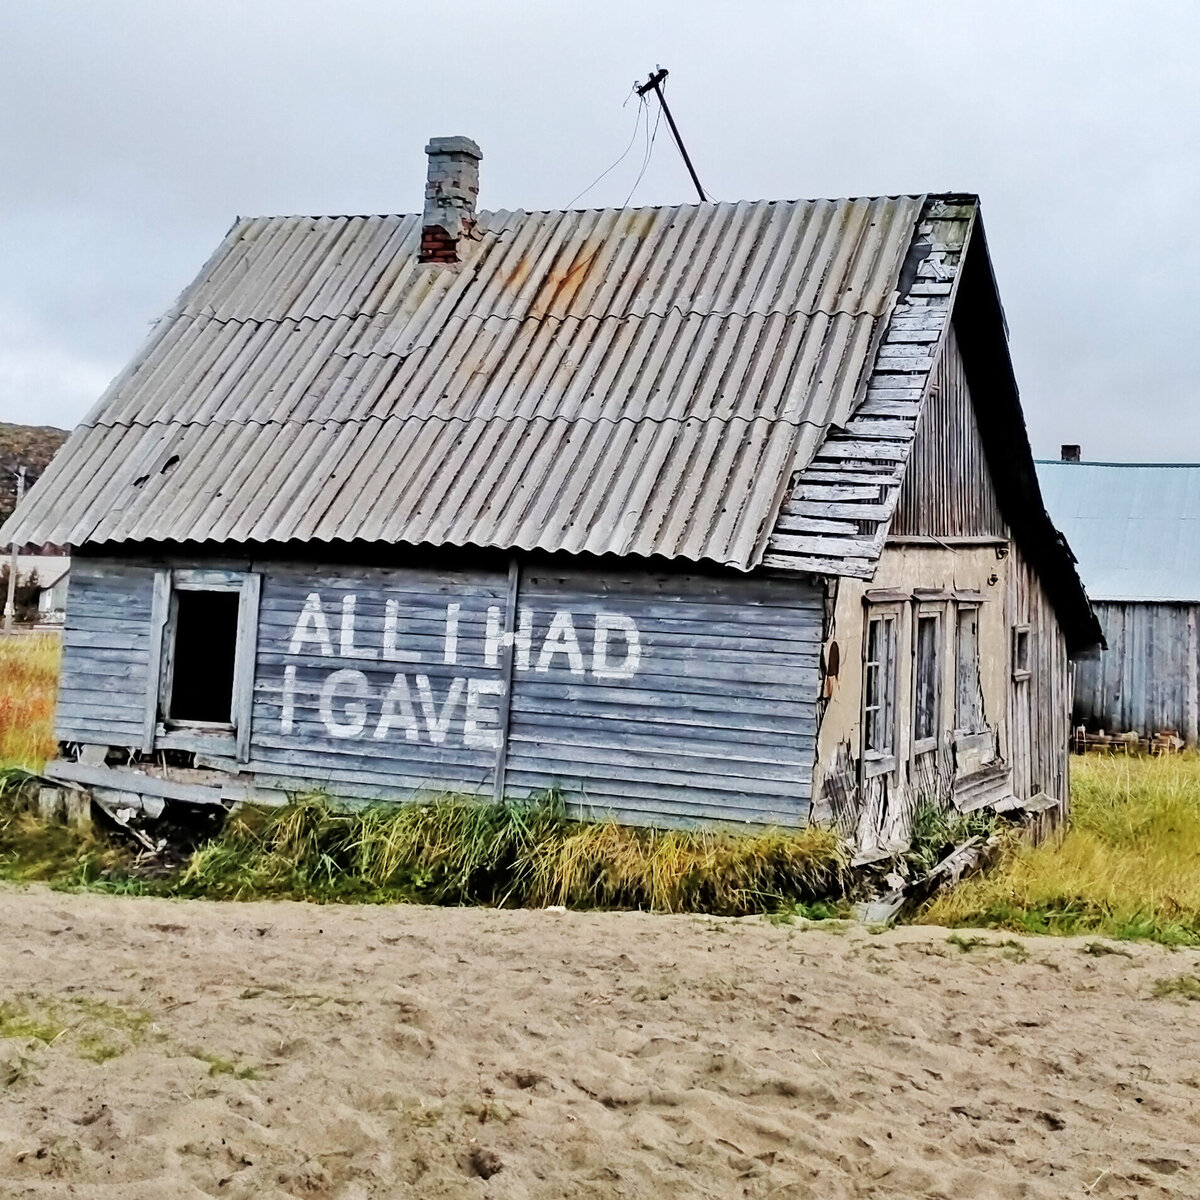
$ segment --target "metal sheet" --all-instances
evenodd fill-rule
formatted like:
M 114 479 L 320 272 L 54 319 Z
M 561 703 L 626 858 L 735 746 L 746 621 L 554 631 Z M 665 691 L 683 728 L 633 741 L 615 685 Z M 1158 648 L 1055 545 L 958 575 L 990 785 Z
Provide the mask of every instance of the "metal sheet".
M 789 475 L 810 460 L 822 432 L 847 420 L 861 392 L 924 201 L 919 196 L 868 200 L 763 202 L 620 210 L 483 213 L 460 268 L 417 264 L 418 217 L 265 218 L 240 221 L 152 338 L 69 441 L 0 537 L 25 542 L 366 540 L 657 555 L 753 568 L 761 557 Z
M 1093 601 L 1200 601 L 1200 464 L 1070 463 L 1039 460 L 1037 467 L 1040 487 L 1050 516 L 1065 535 L 1078 561 L 1078 570 Z

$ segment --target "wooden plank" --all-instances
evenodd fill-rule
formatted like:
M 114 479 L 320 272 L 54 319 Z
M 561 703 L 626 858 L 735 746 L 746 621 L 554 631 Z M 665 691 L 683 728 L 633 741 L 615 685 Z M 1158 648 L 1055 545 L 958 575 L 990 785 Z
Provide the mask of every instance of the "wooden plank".
M 186 783 L 163 779 L 132 770 L 87 764 L 70 760 L 58 759 L 47 763 L 43 773 L 51 779 L 163 798 L 199 804 L 221 804 L 224 799 L 247 799 L 253 790 L 247 785 L 230 783 L 221 787 Z
M 497 804 L 503 801 L 509 746 L 512 698 L 514 677 L 516 615 L 520 582 L 520 563 L 516 555 L 512 557 L 509 566 L 503 630 L 507 637 L 503 652 L 502 670 L 503 690 L 500 699 L 500 709 L 497 723 L 500 733 L 493 770 L 493 799 Z
M 232 713 L 236 736 L 236 759 L 243 764 L 249 760 L 252 732 L 254 683 L 257 666 L 257 645 L 262 576 L 257 572 L 250 572 L 242 578 L 240 599 L 238 611 L 232 703 Z
M 816 574 L 825 574 L 869 579 L 873 576 L 877 563 L 876 559 L 847 557 L 845 559 L 815 555 L 789 555 L 774 553 L 764 554 L 762 565 L 771 568 Z
M 848 437 L 871 439 L 879 438 L 897 440 L 903 440 L 912 437 L 915 431 L 916 417 L 892 417 L 875 419 L 856 416 L 846 423 L 845 432 Z
M 875 541 L 871 538 L 830 537 L 826 538 L 787 534 L 774 534 L 770 540 L 770 546 L 774 552 L 789 552 L 828 556 L 840 554 L 863 557 L 876 554 L 878 550 Z
M 886 520 L 891 514 L 892 510 L 891 506 L 878 503 L 878 495 L 871 497 L 872 502 L 848 503 L 829 501 L 795 501 L 789 504 L 782 515 L 777 528 L 784 529 L 784 519 L 816 517 L 854 519 L 854 521 L 873 520 Z
M 772 537 L 780 533 L 815 534 L 845 536 L 853 536 L 859 533 L 857 519 L 850 520 L 844 519 L 836 520 L 826 519 L 801 513 L 784 513 L 777 519 Z M 853 510 L 854 505 L 840 506 Z
M 159 686 L 164 634 L 167 622 L 170 602 L 170 573 L 165 570 L 155 571 L 151 616 L 146 687 L 143 718 L 142 753 L 149 754 L 153 752 L 158 713 Z
M 889 442 L 856 440 L 852 439 L 840 440 L 831 439 L 822 445 L 816 461 L 835 459 L 858 459 L 901 463 L 907 460 L 911 443 L 907 441 Z
M 877 502 L 880 498 L 880 489 L 878 485 L 864 485 L 856 486 L 829 484 L 811 484 L 803 482 L 794 489 L 791 498 L 784 504 L 782 512 L 803 511 L 798 505 L 806 501 L 834 501 L 838 502 L 861 501 Z

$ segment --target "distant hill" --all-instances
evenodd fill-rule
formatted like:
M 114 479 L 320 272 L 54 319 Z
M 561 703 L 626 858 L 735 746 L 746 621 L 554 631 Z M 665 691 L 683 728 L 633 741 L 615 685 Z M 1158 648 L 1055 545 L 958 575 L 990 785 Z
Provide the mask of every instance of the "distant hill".
M 16 483 L 15 469 L 22 463 L 27 467 L 26 486 L 27 490 L 46 467 L 68 436 L 68 431 L 48 426 L 30 426 L 0 422 L 0 523 L 9 516 L 15 505 Z

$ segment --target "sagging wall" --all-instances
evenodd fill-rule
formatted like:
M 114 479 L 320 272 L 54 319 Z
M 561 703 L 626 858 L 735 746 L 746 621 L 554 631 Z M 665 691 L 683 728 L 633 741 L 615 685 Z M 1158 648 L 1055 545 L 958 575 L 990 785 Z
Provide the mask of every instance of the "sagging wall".
M 506 795 L 559 788 L 583 811 L 666 825 L 708 820 L 796 826 L 809 821 L 823 595 L 798 579 L 584 570 L 543 562 L 522 564 L 514 602 L 511 572 L 309 565 L 284 561 L 237 565 L 260 575 L 251 718 L 244 769 L 261 788 L 322 789 L 340 796 L 400 799 L 448 788 L 491 796 L 499 768 Z M 198 564 L 79 557 L 71 580 L 57 728 L 62 741 L 138 748 L 153 724 L 156 749 L 179 743 L 157 718 L 152 627 L 156 576 Z
M 819 729 L 814 815 L 853 833 L 863 850 L 906 843 L 914 814 L 925 804 L 969 810 L 1012 797 L 1027 801 L 1040 791 L 1069 806 L 1068 760 L 1072 669 L 1060 625 L 1035 573 L 1014 544 L 998 541 L 994 544 L 945 548 L 909 544 L 888 546 L 872 582 L 839 580 L 825 657 L 829 662 L 832 642 L 838 643 L 839 676 L 826 682 L 828 701 Z M 896 682 L 896 769 L 871 776 L 863 770 L 863 646 L 868 611 L 873 604 L 898 609 L 901 614 Z M 924 753 L 914 750 L 914 624 L 918 613 L 941 613 L 937 745 Z M 978 730 L 956 729 L 955 698 L 959 666 L 954 639 L 958 606 L 978 607 L 980 722 Z M 1025 634 L 1026 669 L 1013 660 L 1017 633 Z
M 1197 629 L 1200 618 L 1200 605 L 1164 603 L 1096 602 L 1092 604 L 1101 624 L 1108 648 L 1097 657 L 1083 659 L 1076 666 L 1074 720 L 1093 731 L 1104 730 L 1110 733 L 1136 732 L 1139 736 L 1152 738 L 1162 731 L 1171 731 L 1192 746 L 1197 745 L 1200 713 L 1200 640 Z

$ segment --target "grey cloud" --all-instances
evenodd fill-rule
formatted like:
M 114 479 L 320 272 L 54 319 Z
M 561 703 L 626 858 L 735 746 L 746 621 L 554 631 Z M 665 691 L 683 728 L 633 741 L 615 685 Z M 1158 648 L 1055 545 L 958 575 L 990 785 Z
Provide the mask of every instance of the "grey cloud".
M 0 12 L 0 419 L 75 423 L 240 213 L 413 211 L 420 203 L 427 135 L 466 132 L 484 147 L 482 202 L 489 207 L 556 207 L 571 201 L 625 146 L 637 115 L 628 87 L 658 61 L 671 68 L 669 94 L 706 188 L 718 198 L 868 194 L 954 189 L 980 192 L 1035 450 L 1052 454 L 1060 441 L 1081 441 L 1089 457 L 1200 458 L 1200 422 L 1192 382 L 1193 282 L 1200 274 L 1198 121 L 1200 100 L 1193 73 L 1200 9 L 1186 0 L 1149 4 L 979 0 L 950 2 L 765 0 L 759 2 L 557 3 L 423 5 L 347 0 L 339 3 L 209 0 L 12 0 Z M 663 127 L 635 202 L 690 200 L 691 186 Z M 621 204 L 641 165 L 641 143 L 582 202 Z

